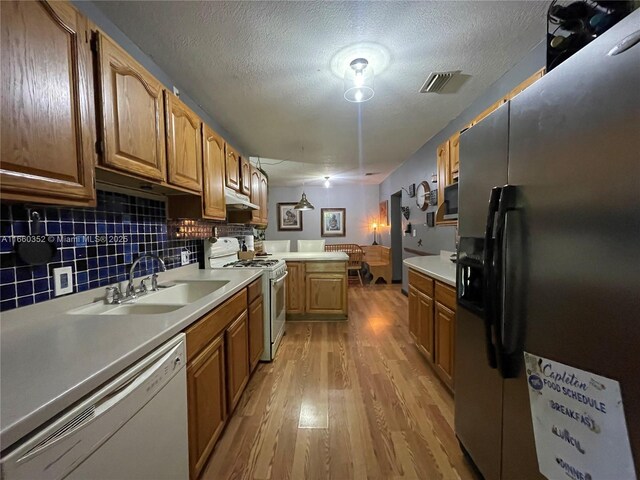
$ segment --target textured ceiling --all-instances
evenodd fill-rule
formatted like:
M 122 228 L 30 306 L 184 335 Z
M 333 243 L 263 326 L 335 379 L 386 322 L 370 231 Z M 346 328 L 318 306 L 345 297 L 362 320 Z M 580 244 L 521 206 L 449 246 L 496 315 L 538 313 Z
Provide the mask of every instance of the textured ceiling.
M 233 134 L 246 154 L 267 159 L 263 163 L 273 185 L 319 184 L 327 174 L 338 183 L 353 182 L 378 183 L 476 99 L 490 85 L 518 61 L 544 37 L 547 1 L 327 2 L 254 2 L 98 1 L 94 3 L 183 89 L 228 131 Z M 332 59 L 341 49 L 362 42 L 374 42 L 387 48 L 390 63 L 375 78 L 375 98 L 363 104 L 352 104 L 343 99 L 343 80 L 332 73 Z M 455 94 L 417 94 L 430 71 L 460 70 L 469 77 Z M 365 178 L 365 172 L 380 173 Z

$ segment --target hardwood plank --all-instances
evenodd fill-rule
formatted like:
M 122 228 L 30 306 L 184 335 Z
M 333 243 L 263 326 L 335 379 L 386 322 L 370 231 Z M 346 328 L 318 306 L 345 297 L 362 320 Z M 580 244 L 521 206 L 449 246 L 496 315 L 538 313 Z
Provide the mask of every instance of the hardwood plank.
M 477 480 L 476 476 L 460 450 L 453 429 L 453 398 L 413 345 L 408 330 L 407 298 L 402 295 L 398 286 L 349 287 L 349 322 L 290 322 L 274 363 L 258 365 L 201 478 L 262 480 L 299 479 L 410 479 Z

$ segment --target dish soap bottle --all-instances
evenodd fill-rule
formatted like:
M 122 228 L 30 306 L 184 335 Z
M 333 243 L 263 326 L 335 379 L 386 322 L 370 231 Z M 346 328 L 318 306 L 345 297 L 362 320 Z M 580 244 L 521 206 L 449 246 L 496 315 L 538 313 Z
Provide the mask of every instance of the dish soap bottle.
M 247 241 L 243 240 L 243 244 L 242 245 L 241 250 L 244 252 L 248 251 L 247 247 L 246 242 Z

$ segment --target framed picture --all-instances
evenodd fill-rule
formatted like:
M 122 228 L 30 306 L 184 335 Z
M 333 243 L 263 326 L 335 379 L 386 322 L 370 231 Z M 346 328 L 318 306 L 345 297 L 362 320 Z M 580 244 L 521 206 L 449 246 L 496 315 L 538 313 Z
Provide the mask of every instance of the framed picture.
M 293 202 L 291 203 L 277 203 L 277 219 L 278 223 L 277 227 L 278 231 L 303 231 L 303 224 L 302 211 L 293 209 L 297 203 Z
M 387 226 L 389 224 L 388 213 L 388 200 L 386 200 L 379 203 L 379 225 Z
M 321 237 L 342 237 L 346 235 L 346 208 L 321 208 Z

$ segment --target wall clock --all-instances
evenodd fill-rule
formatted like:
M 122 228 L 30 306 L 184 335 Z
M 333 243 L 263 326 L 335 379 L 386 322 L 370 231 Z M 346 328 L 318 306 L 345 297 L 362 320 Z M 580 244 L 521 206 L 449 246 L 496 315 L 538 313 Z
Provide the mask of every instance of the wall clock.
M 429 185 L 427 181 L 423 181 L 417 186 L 416 193 L 416 203 L 419 208 L 424 211 L 429 207 L 429 195 L 430 189 Z

